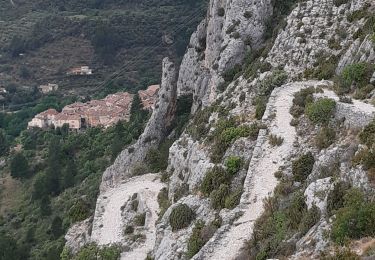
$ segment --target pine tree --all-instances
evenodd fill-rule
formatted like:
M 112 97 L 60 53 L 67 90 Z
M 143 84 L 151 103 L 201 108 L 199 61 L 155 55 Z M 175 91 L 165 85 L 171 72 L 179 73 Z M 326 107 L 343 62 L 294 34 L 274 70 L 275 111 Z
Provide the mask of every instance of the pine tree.
M 0 129 L 0 156 L 2 156 L 6 154 L 8 152 L 9 148 L 4 131 Z
M 28 162 L 22 153 L 16 153 L 11 160 L 11 164 L 10 166 L 11 172 L 11 176 L 14 178 L 24 178 L 28 177 L 29 173 L 29 167 Z
M 51 229 L 52 235 L 56 238 L 60 237 L 63 233 L 62 224 L 62 219 L 58 216 L 56 216 L 53 220 L 51 225 Z

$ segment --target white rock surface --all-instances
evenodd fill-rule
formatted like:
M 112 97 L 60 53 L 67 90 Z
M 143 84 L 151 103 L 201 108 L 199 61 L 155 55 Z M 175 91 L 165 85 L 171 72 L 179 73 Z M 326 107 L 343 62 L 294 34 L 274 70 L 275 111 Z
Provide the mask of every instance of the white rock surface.
M 324 214 L 326 209 L 328 192 L 333 188 L 332 177 L 327 177 L 329 178 L 320 179 L 310 184 L 306 189 L 304 193 L 304 195 L 306 198 L 306 203 L 309 210 L 314 205 L 318 207 L 319 208 L 321 213 Z
M 156 237 L 156 222 L 158 218 L 159 206 L 157 199 L 157 195 L 164 186 L 156 175 L 150 174 L 141 176 L 132 178 L 122 183 L 116 188 L 110 189 L 100 195 L 97 201 L 92 233 L 91 237 L 91 241 L 95 242 L 99 245 L 108 245 L 117 243 L 122 244 L 124 240 L 124 229 L 127 223 L 124 223 L 124 219 L 121 213 L 122 212 L 121 208 L 124 204 L 133 194 L 137 193 L 140 201 L 143 201 L 146 205 L 148 210 L 146 216 L 145 229 L 146 241 L 138 247 L 134 248 L 129 252 L 122 252 L 121 259 L 145 259 L 149 251 L 153 249 Z
M 210 0 L 207 18 L 198 27 L 196 32 L 192 35 L 188 49 L 184 57 L 180 67 L 178 83 L 178 91 L 179 95 L 190 93 L 194 95 L 194 111 L 201 105 L 206 106 L 210 105 L 216 98 L 216 90 L 219 84 L 223 82 L 222 76 L 227 70 L 232 68 L 237 64 L 241 64 L 247 51 L 252 49 L 254 50 L 258 49 L 263 41 L 266 22 L 272 14 L 271 0 L 264 0 L 260 1 L 256 0 Z M 248 47 L 246 43 L 250 44 Z
M 296 131 L 294 127 L 289 124 L 292 118 L 289 112 L 293 99 L 293 94 L 303 88 L 322 84 L 321 82 L 311 81 L 288 84 L 274 90 L 270 98 L 263 120 L 268 125 L 270 133 L 284 138 L 283 144 L 278 147 L 271 147 L 267 141 L 267 130 L 260 131 L 255 149 L 249 167 L 248 173 L 244 185 L 244 192 L 242 196 L 239 208 L 243 213 L 222 236 L 211 239 L 193 259 L 234 259 L 239 255 L 247 240 L 251 239 L 254 221 L 263 213 L 263 200 L 271 195 L 277 184 L 277 180 L 273 175 L 285 162 L 289 160 L 293 150 L 293 144 L 296 138 Z M 269 115 L 274 113 L 276 113 L 275 117 Z

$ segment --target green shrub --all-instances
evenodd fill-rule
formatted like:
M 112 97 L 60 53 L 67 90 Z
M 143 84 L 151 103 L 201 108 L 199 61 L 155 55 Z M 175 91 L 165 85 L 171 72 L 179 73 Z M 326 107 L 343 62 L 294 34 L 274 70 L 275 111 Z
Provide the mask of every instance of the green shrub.
M 291 202 L 286 211 L 286 215 L 288 219 L 289 223 L 289 224 L 292 228 L 297 229 L 299 228 L 302 221 L 307 212 L 307 206 L 305 202 L 305 198 L 302 192 L 296 192 L 293 196 Z
M 255 99 L 255 104 L 256 108 L 255 113 L 255 118 L 259 120 L 261 120 L 262 119 L 267 107 L 267 104 L 268 98 L 263 96 L 260 96 Z
M 161 143 L 157 149 L 150 149 L 146 155 L 145 160 L 148 166 L 147 168 L 152 172 L 159 172 L 167 169 L 168 164 L 169 150 L 169 149 L 173 143 L 173 140 L 168 139 Z
M 333 255 L 332 254 L 331 249 L 327 250 L 329 252 L 321 252 L 319 259 L 324 260 L 359 260 L 361 259 L 356 253 L 351 251 L 350 248 L 345 247 L 343 248 L 335 248 L 335 251 Z
M 202 110 L 197 111 L 194 116 L 192 122 L 188 127 L 187 132 L 191 135 L 193 139 L 198 140 L 199 140 L 208 134 L 209 130 L 208 123 L 210 116 L 213 111 L 212 107 L 207 107 L 209 108 L 205 108 Z
M 223 156 L 230 145 L 236 140 L 242 137 L 249 137 L 255 139 L 259 132 L 259 127 L 257 124 L 253 124 L 250 126 L 244 125 L 240 126 L 236 126 L 230 119 L 227 124 L 222 121 L 219 121 L 216 127 L 216 129 L 212 134 L 209 140 L 213 141 L 211 152 L 211 161 L 215 163 L 221 162 Z
M 333 2 L 336 7 L 339 7 L 341 5 L 346 4 L 350 1 L 348 0 L 334 0 Z
M 269 136 L 269 142 L 271 146 L 279 146 L 283 143 L 284 139 L 281 137 L 271 134 Z
M 183 183 L 175 190 L 174 197 L 174 202 L 176 202 L 181 198 L 188 194 L 189 190 L 189 185 L 187 183 Z
M 84 220 L 89 217 L 90 213 L 90 211 L 89 206 L 85 202 L 80 199 L 81 200 L 77 200 L 74 205 L 70 208 L 69 212 L 69 216 L 72 222 L 78 222 Z
M 333 215 L 336 210 L 344 206 L 344 196 L 345 194 L 351 187 L 348 183 L 344 182 L 339 182 L 334 185 L 334 186 L 333 190 L 328 193 L 327 200 L 327 213 L 329 216 Z
M 342 245 L 346 243 L 350 239 L 359 239 L 368 236 L 375 236 L 375 203 L 371 201 L 367 201 L 364 197 L 363 193 L 357 189 L 351 189 L 345 194 L 344 199 L 344 206 L 336 211 L 336 217 L 333 223 L 331 236 L 334 242 Z
M 29 169 L 29 165 L 27 160 L 23 153 L 16 153 L 12 158 L 10 163 L 10 167 L 11 175 L 13 178 L 25 178 L 29 177 L 30 170 Z
M 284 84 L 287 79 L 287 75 L 284 71 L 280 70 L 275 70 L 272 74 L 267 76 L 264 80 L 260 81 L 256 86 L 257 92 L 258 90 L 258 94 L 257 96 L 253 103 L 255 104 L 256 108 L 256 112 L 255 117 L 259 120 L 261 120 L 266 109 L 266 108 L 268 101 L 270 95 L 275 88 L 279 87 L 283 84 Z
M 338 88 L 339 93 L 345 93 L 349 92 L 353 84 L 358 88 L 360 89 L 365 87 L 369 82 L 371 78 L 374 71 L 374 65 L 367 63 L 357 63 L 346 66 L 339 77 L 337 77 L 335 81 Z
M 365 144 L 366 145 L 370 148 L 375 144 L 375 120 L 374 120 L 362 130 L 359 136 L 361 143 Z
M 234 67 L 228 70 L 223 74 L 223 79 L 226 81 L 224 82 L 229 82 L 233 81 L 237 74 L 238 75 L 241 71 L 241 65 L 235 65 Z
M 312 171 L 315 161 L 314 157 L 311 152 L 308 153 L 303 155 L 298 159 L 292 162 L 292 172 L 294 180 L 297 181 L 301 182 L 305 181 Z
M 361 150 L 360 151 L 360 152 L 356 154 L 354 158 L 353 159 L 353 163 L 356 164 L 362 164 L 365 170 L 375 169 L 375 149 L 371 149 L 365 148 Z
M 314 87 L 308 87 L 310 88 L 303 89 L 298 92 L 297 91 L 294 95 L 293 104 L 290 110 L 290 114 L 294 117 L 296 118 L 300 116 L 304 113 L 306 105 L 313 102 L 313 95 L 315 92 L 315 91 Z
M 312 208 L 309 212 L 305 203 L 305 198 L 301 191 L 295 193 L 280 201 L 280 197 L 279 196 L 266 199 L 264 202 L 264 213 L 255 221 L 252 237 L 248 245 L 249 259 L 266 259 L 273 258 L 282 259 L 295 252 L 295 243 L 287 243 L 287 241 L 298 232 L 304 232 L 313 225 L 314 225 L 318 218 L 316 209 Z
M 225 14 L 225 9 L 223 8 L 218 8 L 217 12 L 218 16 L 223 17 Z
M 338 62 L 338 57 L 334 56 L 327 57 L 327 55 L 323 54 L 321 54 L 317 59 L 316 63 L 314 64 L 314 68 L 310 68 L 305 70 L 304 75 L 305 78 L 310 79 L 314 79 L 321 80 L 325 79 L 327 80 L 332 78 L 335 76 L 335 72 Z M 340 49 L 341 48 L 338 42 L 330 40 L 330 48 L 336 49 Z
M 221 184 L 230 184 L 231 176 L 225 169 L 219 166 L 214 166 L 212 169 L 207 172 L 202 182 L 200 189 L 204 195 L 205 194 L 207 196 L 211 194 L 211 192 L 219 188 Z
M 227 172 L 232 175 L 236 175 L 234 174 L 238 173 L 242 166 L 242 159 L 239 157 L 235 156 L 232 156 L 228 157 L 225 163 L 226 169 L 227 167 Z
M 134 232 L 134 227 L 132 226 L 126 226 L 124 232 L 125 235 L 133 234 Z
M 336 103 L 333 99 L 324 98 L 318 100 L 313 103 L 307 105 L 305 112 L 307 116 L 313 123 L 318 124 L 327 124 L 330 120 L 334 113 L 336 105 Z
M 160 211 L 159 215 L 162 216 L 164 215 L 165 211 L 169 208 L 170 204 L 168 196 L 168 189 L 164 187 L 159 193 L 157 197 L 157 200 L 159 204 L 160 210 Z
M 320 210 L 317 206 L 313 205 L 303 217 L 299 227 L 299 229 L 301 233 L 301 235 L 305 235 L 315 224 L 319 222 L 321 214 Z
M 134 224 L 137 226 L 144 226 L 145 224 L 146 217 L 146 213 L 142 213 L 137 215 L 136 215 L 134 219 Z
M 288 221 L 287 217 L 283 212 L 278 211 L 273 213 L 265 212 L 261 217 L 256 220 L 252 237 L 249 244 L 250 258 L 253 259 L 259 259 L 263 260 L 271 258 L 276 255 L 279 250 L 282 243 L 286 236 L 288 228 Z
M 315 141 L 317 148 L 321 150 L 322 149 L 328 148 L 329 146 L 335 142 L 336 133 L 332 128 L 328 127 L 324 127 L 322 128 L 321 128 L 315 139 Z
M 355 90 L 354 95 L 353 93 L 353 98 L 362 100 L 368 98 L 372 97 L 371 96 L 372 91 L 375 89 L 375 86 L 371 84 L 367 84 L 367 85 L 361 88 Z
M 231 192 L 225 199 L 224 207 L 228 209 L 234 209 L 240 202 L 241 196 L 243 192 L 243 190 L 241 189 L 239 189 L 234 192 Z
M 199 251 L 203 246 L 203 245 L 207 242 L 202 239 L 201 232 L 205 225 L 205 223 L 201 221 L 198 221 L 195 225 L 193 229 L 193 231 L 188 241 L 187 248 L 187 255 L 188 259 L 192 258 L 195 254 L 199 252 Z
M 194 225 L 193 231 L 188 241 L 187 248 L 187 255 L 188 259 L 192 258 L 208 241 L 213 235 L 217 229 L 218 228 L 214 225 L 212 223 L 206 226 L 204 222 L 200 220 Z
M 361 18 L 365 18 L 368 14 L 367 10 L 368 6 L 365 6 L 367 7 L 362 9 L 356 10 L 354 11 L 347 16 L 348 21 L 351 22 L 357 21 L 363 19 Z
M 188 205 L 184 204 L 180 204 L 173 208 L 171 213 L 169 217 L 169 221 L 173 231 L 174 231 L 188 227 L 192 221 L 195 217 L 195 213 Z
M 93 243 L 86 245 L 82 248 L 79 251 L 74 257 L 70 257 L 66 259 L 79 260 L 97 259 L 116 260 L 120 258 L 121 250 L 119 246 L 115 245 L 100 247 Z
M 135 165 L 132 171 L 132 176 L 139 176 L 149 173 L 149 171 L 148 167 L 144 165 L 138 164 L 139 165 Z
M 131 201 L 131 208 L 133 211 L 137 211 L 139 202 L 137 199 L 135 199 Z
M 281 70 L 275 70 L 277 71 L 273 71 L 271 75 L 267 76 L 264 80 L 260 81 L 256 86 L 257 89 L 259 93 L 259 95 L 264 96 L 269 96 L 275 88 L 279 87 L 285 83 L 288 77 L 285 71 Z
M 225 200 L 228 195 L 229 195 L 230 191 L 229 185 L 223 184 L 216 190 L 213 190 L 210 195 L 211 203 L 212 207 L 215 209 L 221 209 L 225 207 Z

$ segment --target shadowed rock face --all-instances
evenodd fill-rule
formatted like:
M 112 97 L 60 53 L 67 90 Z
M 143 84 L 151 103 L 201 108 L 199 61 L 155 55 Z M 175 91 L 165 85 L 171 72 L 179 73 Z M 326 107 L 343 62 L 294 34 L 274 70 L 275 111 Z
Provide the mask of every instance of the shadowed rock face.
M 145 128 L 144 132 L 133 146 L 125 150 L 118 156 L 113 165 L 106 169 L 102 178 L 101 191 L 105 191 L 109 187 L 114 187 L 122 180 L 131 176 L 135 167 L 139 166 L 144 160 L 147 153 L 150 149 L 158 146 L 166 137 L 174 117 L 176 107 L 177 89 L 176 80 L 177 82 L 176 70 L 174 65 L 167 57 L 163 61 L 163 70 L 162 81 L 158 96 L 158 100 L 155 106 L 155 109 L 150 119 Z

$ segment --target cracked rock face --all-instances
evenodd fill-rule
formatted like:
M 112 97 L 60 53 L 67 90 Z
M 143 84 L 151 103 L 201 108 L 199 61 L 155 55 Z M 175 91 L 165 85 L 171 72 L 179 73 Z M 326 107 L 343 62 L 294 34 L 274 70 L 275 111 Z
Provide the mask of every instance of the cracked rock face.
M 197 109 L 200 105 L 206 106 L 212 103 L 216 97 L 216 89 L 223 81 L 222 75 L 237 64 L 241 64 L 247 51 L 254 49 L 258 49 L 263 42 L 263 38 L 265 30 L 265 25 L 268 19 L 272 14 L 272 6 L 270 0 L 261 1 L 251 0 L 210 0 L 207 18 L 198 27 L 196 32 L 192 35 L 188 49 L 183 59 L 180 69 L 178 83 L 178 95 L 194 93 L 194 105 L 193 110 Z
M 356 10 L 362 9 L 366 2 L 362 0 L 355 1 L 351 9 L 344 5 L 337 7 L 331 1 L 323 0 L 310 0 L 299 4 L 287 18 L 287 25 L 277 36 L 275 43 L 266 60 L 275 67 L 283 65 L 285 70 L 292 78 L 304 72 L 306 68 L 311 68 L 319 58 L 339 55 L 341 51 L 352 45 L 352 49 L 356 49 L 360 43 L 353 43 L 353 35 L 364 21 L 348 22 L 347 15 Z M 342 64 L 339 68 L 343 66 L 347 61 L 352 59 L 352 54 L 347 54 L 348 57 L 340 62 Z
M 144 161 L 146 155 L 149 150 L 156 147 L 167 137 L 169 128 L 173 120 L 176 106 L 177 90 L 176 82 L 177 78 L 175 66 L 167 57 L 163 61 L 163 70 L 162 81 L 155 109 L 145 128 L 144 132 L 133 146 L 121 152 L 121 153 L 116 159 L 113 165 L 106 169 L 102 178 L 101 191 L 104 191 L 110 187 L 116 186 L 122 179 L 130 177 L 134 169 L 141 166 L 140 163 Z
M 207 199 L 201 199 L 196 196 L 190 195 L 182 199 L 177 203 L 173 205 L 167 210 L 157 226 L 157 236 L 153 254 L 155 255 L 155 259 L 164 260 L 175 260 L 183 258 L 184 254 L 187 250 L 187 242 L 192 232 L 194 225 L 198 220 L 202 220 L 207 223 L 215 219 L 215 215 L 214 211 L 210 208 L 210 201 Z M 196 218 L 188 228 L 179 230 L 173 232 L 171 227 L 169 224 L 169 217 L 172 211 L 172 209 L 180 203 L 183 203 L 189 206 L 196 214 Z
M 78 223 L 77 223 L 70 228 L 64 238 L 65 238 L 66 242 L 66 245 L 71 251 L 74 254 L 78 253 L 79 249 L 89 242 L 90 240 L 91 231 L 92 223 L 92 219 L 90 218 Z

